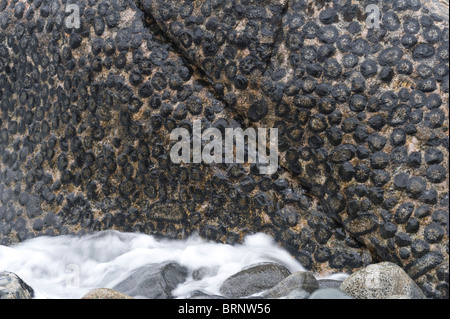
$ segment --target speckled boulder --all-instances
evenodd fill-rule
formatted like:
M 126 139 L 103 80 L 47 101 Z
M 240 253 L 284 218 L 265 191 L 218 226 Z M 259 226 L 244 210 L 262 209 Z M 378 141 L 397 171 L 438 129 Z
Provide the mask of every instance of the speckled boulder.
M 402 268 L 390 262 L 384 262 L 382 263 L 374 264 L 358 271 L 349 277 L 341 284 L 340 288 L 354 297 L 358 299 L 397 299 L 401 296 L 408 299 L 424 299 L 425 296 L 421 290 Z
M 34 290 L 29 286 L 19 277 L 15 274 L 11 272 L 5 271 L 0 271 L 0 299 L 32 299 L 34 296 Z

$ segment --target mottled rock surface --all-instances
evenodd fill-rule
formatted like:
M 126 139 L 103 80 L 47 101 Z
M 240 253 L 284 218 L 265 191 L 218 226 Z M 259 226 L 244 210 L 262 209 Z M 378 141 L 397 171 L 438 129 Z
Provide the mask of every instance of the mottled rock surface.
M 379 261 L 390 261 L 402 266 L 430 298 L 448 298 L 448 130 L 449 56 L 448 1 L 265 0 L 260 2 L 240 0 L 151 0 L 41 0 L 0 0 L 0 244 L 10 245 L 36 236 L 83 233 L 109 229 L 144 232 L 179 239 L 198 232 L 204 238 L 227 243 L 240 243 L 246 234 L 260 231 L 271 235 L 308 269 L 316 273 L 351 272 Z M 227 128 L 278 128 L 279 168 L 273 175 L 261 175 L 257 163 L 174 164 L 170 159 L 172 129 L 185 128 L 191 133 L 195 119 L 201 120 L 203 128 L 217 128 L 221 133 Z M 80 10 L 80 28 L 69 27 L 66 21 L 74 12 L 64 13 L 68 4 L 76 4 Z M 365 9 L 374 4 L 378 5 L 380 28 L 374 27 Z
M 340 288 L 354 297 L 358 299 L 397 299 L 401 296 L 408 299 L 424 299 L 425 296 L 421 290 L 402 268 L 392 263 L 386 262 L 370 265 L 356 272 L 349 277 L 341 284 Z
M 11 272 L 5 271 L 0 271 L 0 299 L 32 299 L 34 296 L 34 292 L 33 288 L 29 286 L 19 277 L 15 274 Z

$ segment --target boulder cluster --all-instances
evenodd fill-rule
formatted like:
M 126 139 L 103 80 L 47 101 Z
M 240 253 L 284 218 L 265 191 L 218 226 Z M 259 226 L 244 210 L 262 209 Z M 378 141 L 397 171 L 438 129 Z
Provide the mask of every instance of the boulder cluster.
M 185 299 L 426 299 L 425 295 L 416 283 L 408 276 L 404 270 L 395 264 L 388 262 L 373 264 L 359 270 L 344 280 L 322 279 L 316 279 L 312 273 L 307 271 L 300 271 L 292 273 L 284 266 L 278 263 L 269 262 L 252 265 L 241 270 L 225 280 L 220 287 L 220 291 L 216 294 L 203 290 L 194 290 Z M 215 270 L 211 268 L 200 268 L 192 270 L 175 262 L 165 262 L 145 265 L 135 270 L 112 288 L 96 288 L 86 293 L 81 299 L 175 299 L 173 292 L 177 286 L 187 281 L 198 281 L 215 275 Z M 30 299 L 34 297 L 32 288 L 26 284 L 15 274 L 6 271 L 0 273 L 0 299 Z

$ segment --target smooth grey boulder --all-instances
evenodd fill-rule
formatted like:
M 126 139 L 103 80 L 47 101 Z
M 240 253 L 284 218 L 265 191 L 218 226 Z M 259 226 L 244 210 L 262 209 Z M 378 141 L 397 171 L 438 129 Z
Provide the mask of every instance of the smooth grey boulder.
M 220 289 L 220 293 L 229 298 L 239 298 L 252 295 L 263 291 L 272 288 L 285 278 L 290 275 L 290 271 L 285 267 L 276 263 L 263 263 L 252 266 L 250 266 L 233 275 L 224 281 Z
M 174 262 L 166 262 L 159 264 L 151 264 L 145 265 L 137 269 L 127 278 L 112 288 L 114 290 L 130 296 L 137 296 L 152 299 L 171 299 L 172 297 L 171 291 L 176 288 L 176 286 L 186 280 L 188 273 L 188 269 Z
M 309 299 L 356 299 L 344 291 L 340 289 L 336 288 L 322 288 L 324 289 L 319 289 L 312 293 Z
M 13 273 L 8 271 L 0 271 L 0 299 L 32 299 L 34 296 L 34 292 L 33 288 L 26 284 L 20 277 Z
M 346 279 L 342 284 L 340 288 L 354 297 L 358 299 L 398 299 L 398 296 L 403 296 L 409 299 L 425 299 L 425 296 L 419 287 L 408 275 L 402 268 L 397 265 L 390 262 L 381 262 L 383 263 L 373 264 L 359 270 Z
M 319 288 L 319 283 L 313 275 L 310 272 L 300 271 L 292 274 L 285 278 L 281 281 L 275 286 L 262 294 L 263 298 L 274 299 L 281 298 L 289 295 L 293 291 L 298 290 L 302 290 L 311 293 Z

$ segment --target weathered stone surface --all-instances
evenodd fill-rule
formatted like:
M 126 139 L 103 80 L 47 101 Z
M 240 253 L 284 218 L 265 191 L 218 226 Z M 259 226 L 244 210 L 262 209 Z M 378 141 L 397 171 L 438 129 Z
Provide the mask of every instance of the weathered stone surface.
M 354 297 L 358 299 L 390 299 L 400 295 L 407 297 L 409 299 L 424 299 L 425 296 L 421 290 L 413 280 L 408 275 L 404 270 L 395 264 L 387 262 L 370 265 L 354 273 L 343 282 L 340 288 Z
M 81 299 L 133 299 L 133 298 L 125 294 L 119 292 L 112 289 L 106 288 L 98 288 L 91 291 L 84 295 Z
M 33 288 L 29 286 L 19 277 L 15 274 L 11 272 L 5 271 L 0 271 L 0 299 L 32 299 L 34 296 L 34 292 Z
M 137 296 L 152 299 L 168 299 L 172 298 L 172 290 L 176 288 L 177 285 L 185 281 L 187 277 L 187 268 L 173 262 L 167 262 L 169 263 L 157 264 L 151 264 L 141 267 L 136 270 L 120 283 L 113 287 L 114 290 L 133 297 Z
M 290 271 L 285 267 L 281 265 L 273 263 L 264 263 L 257 265 L 248 267 L 237 273 L 225 280 L 220 289 L 220 293 L 229 298 L 238 298 L 248 296 L 272 288 L 285 278 L 290 275 Z
M 275 299 L 287 296 L 294 291 L 302 290 L 308 293 L 311 293 L 319 288 L 319 283 L 314 276 L 310 272 L 306 272 L 300 271 L 301 272 L 296 272 L 281 280 L 278 284 L 262 294 L 263 298 L 270 298 Z

